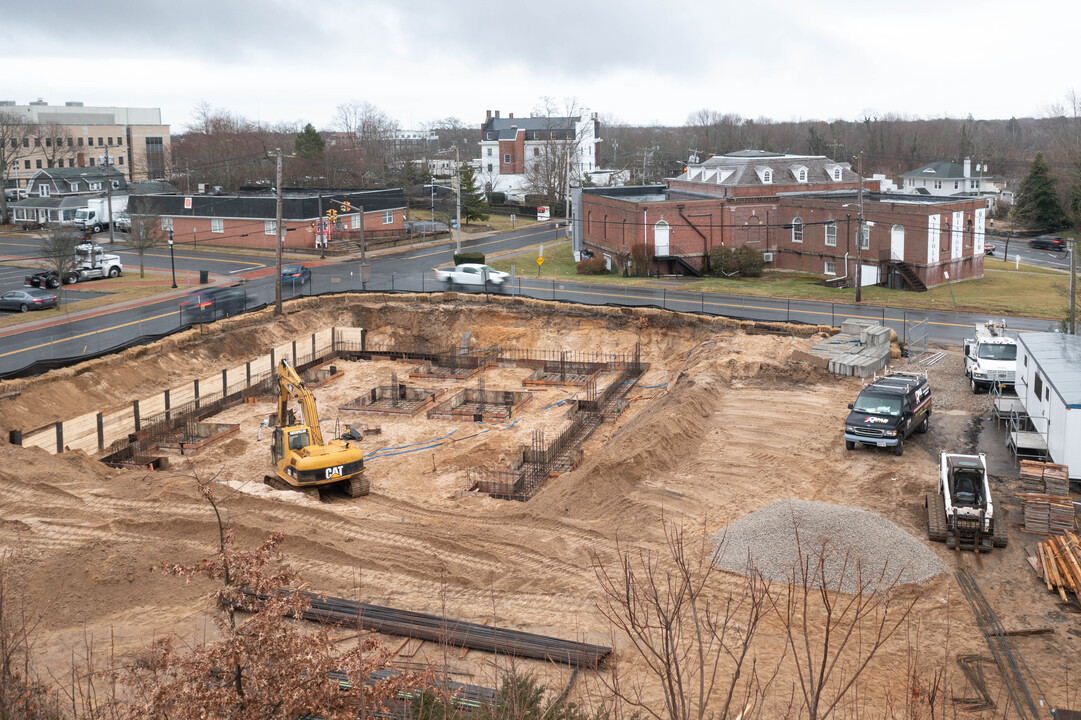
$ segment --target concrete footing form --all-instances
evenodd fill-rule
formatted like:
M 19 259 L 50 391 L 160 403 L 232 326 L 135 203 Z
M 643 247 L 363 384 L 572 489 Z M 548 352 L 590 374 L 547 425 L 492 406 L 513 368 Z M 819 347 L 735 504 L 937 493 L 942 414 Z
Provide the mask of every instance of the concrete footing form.
M 393 384 L 372 388 L 367 396 L 361 396 L 338 408 L 340 412 L 351 414 L 364 414 L 407 415 L 414 416 L 433 408 L 447 393 L 446 389 L 413 388 L 398 384 Z
M 195 422 L 186 424 L 186 429 L 174 436 L 161 440 L 158 444 L 159 450 L 179 452 L 182 456 L 196 454 L 210 445 L 238 432 L 239 424 L 231 424 L 207 422 Z
M 532 399 L 532 393 L 527 391 L 512 391 L 466 388 L 457 391 L 448 399 L 427 412 L 428 419 L 455 420 L 477 422 L 499 422 L 511 419 L 516 411 Z
M 312 368 L 302 373 L 302 378 L 310 389 L 318 388 L 327 384 L 344 376 L 344 371 L 333 365 L 324 367 L 322 366 Z
M 840 333 L 815 345 L 808 353 L 798 353 L 798 357 L 840 375 L 862 377 L 871 377 L 884 368 L 890 360 L 891 330 L 874 321 L 856 320 L 846 320 L 842 325 Z

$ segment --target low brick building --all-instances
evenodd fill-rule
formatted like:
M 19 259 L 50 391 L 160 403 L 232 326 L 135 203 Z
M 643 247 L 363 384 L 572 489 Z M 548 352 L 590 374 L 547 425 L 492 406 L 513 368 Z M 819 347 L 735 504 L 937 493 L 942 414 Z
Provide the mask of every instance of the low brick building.
M 196 243 L 203 242 L 218 245 L 274 249 L 276 240 L 276 195 L 271 189 L 227 195 L 131 195 L 129 210 L 133 216 L 159 216 L 163 232 L 172 231 L 175 243 Z M 287 248 L 316 248 L 316 221 L 330 209 L 337 210 L 336 222 L 331 231 L 331 239 L 360 229 L 361 222 L 370 241 L 384 236 L 404 234 L 406 201 L 402 189 L 368 190 L 324 190 L 321 200 L 318 192 L 306 189 L 284 189 L 283 194 L 283 245 Z M 344 202 L 352 208 L 363 208 L 363 220 L 358 210 L 345 208 Z
M 862 262 L 863 283 L 923 289 L 944 283 L 946 271 L 952 281 L 983 276 L 985 205 L 980 199 L 923 197 L 879 192 L 877 182 L 865 183 L 863 206 L 866 223 L 862 247 L 856 247 L 859 210 L 858 179 L 848 166 L 825 158 L 745 151 L 693 166 L 666 185 L 583 189 L 574 228 L 576 248 L 587 248 L 611 260 L 613 268 L 622 269 L 630 259 L 633 244 L 644 243 L 651 258 L 650 274 L 703 274 L 707 269 L 711 248 L 750 246 L 762 252 L 770 268 L 816 273 L 852 285 L 858 256 Z

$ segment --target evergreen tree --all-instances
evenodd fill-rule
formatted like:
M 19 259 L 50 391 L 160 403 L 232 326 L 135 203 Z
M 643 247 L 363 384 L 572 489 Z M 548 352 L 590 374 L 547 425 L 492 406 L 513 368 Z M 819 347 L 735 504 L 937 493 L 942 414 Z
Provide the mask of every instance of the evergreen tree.
M 295 150 L 301 157 L 310 158 L 316 157 L 322 154 L 325 148 L 325 142 L 321 136 L 311 123 L 308 123 L 300 133 L 297 133 L 295 140 Z
M 1056 230 L 1069 223 L 1061 206 L 1055 190 L 1055 180 L 1051 176 L 1049 167 L 1043 157 L 1042 153 L 1038 153 L 1030 166 L 1030 171 L 1021 184 L 1013 213 L 1015 218 L 1039 230 L 1046 231 Z
M 488 206 L 483 194 L 478 189 L 474 170 L 469 163 L 463 163 L 459 170 L 459 179 L 461 198 L 461 212 L 464 224 L 468 224 L 472 221 L 482 221 L 487 220 L 489 216 L 487 212 Z

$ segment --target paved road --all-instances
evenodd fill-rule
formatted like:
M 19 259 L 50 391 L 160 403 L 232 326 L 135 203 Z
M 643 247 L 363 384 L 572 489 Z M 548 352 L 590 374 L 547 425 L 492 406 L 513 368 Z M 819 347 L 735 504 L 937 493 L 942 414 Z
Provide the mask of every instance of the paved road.
M 499 293 L 595 305 L 655 306 L 677 311 L 716 314 L 739 318 L 837 325 L 847 318 L 875 319 L 889 326 L 910 343 L 917 343 L 924 333 L 928 342 L 957 346 L 970 335 L 974 323 L 987 321 L 986 316 L 943 312 L 918 312 L 873 306 L 723 295 L 683 291 L 678 280 L 671 281 L 672 287 L 649 288 L 550 280 L 529 275 L 517 277 Z M 192 321 L 179 313 L 175 295 L 162 300 L 50 326 L 34 328 L 0 339 L 0 374 L 10 372 L 36 361 L 63 359 L 102 352 L 140 336 L 165 335 Z M 361 288 L 358 260 L 314 266 L 311 283 L 298 288 L 284 287 L 285 297 L 352 290 L 426 292 L 445 289 L 445 284 L 435 281 L 431 268 L 450 263 L 454 248 L 453 244 L 369 257 L 373 278 Z M 546 227 L 463 241 L 463 249 L 480 249 L 490 254 L 555 241 L 563 231 Z M 235 277 L 251 276 L 244 285 L 249 309 L 273 302 L 274 290 L 273 276 L 265 267 L 239 273 Z M 1053 330 L 1053 321 L 1007 317 L 1008 326 L 1017 332 Z M 237 262 L 236 256 L 225 256 L 220 263 Z M 483 292 L 483 288 L 455 288 L 467 292 Z M 206 264 L 206 257 L 194 257 L 193 262 Z

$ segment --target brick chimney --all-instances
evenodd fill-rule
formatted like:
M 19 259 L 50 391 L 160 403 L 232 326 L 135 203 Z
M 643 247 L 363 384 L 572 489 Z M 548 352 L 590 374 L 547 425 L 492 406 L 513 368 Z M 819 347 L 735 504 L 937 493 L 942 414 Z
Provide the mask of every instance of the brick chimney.
M 512 113 L 508 113 L 508 117 L 509 119 L 513 119 L 514 118 L 514 114 Z

